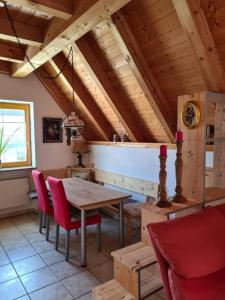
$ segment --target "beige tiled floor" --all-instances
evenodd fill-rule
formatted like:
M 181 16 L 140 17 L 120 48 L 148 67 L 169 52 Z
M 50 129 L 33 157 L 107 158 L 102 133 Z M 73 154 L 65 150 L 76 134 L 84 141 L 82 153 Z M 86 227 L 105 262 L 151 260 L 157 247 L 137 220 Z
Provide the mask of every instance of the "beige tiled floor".
M 87 248 L 88 254 L 87 258 L 88 268 L 81 268 L 79 260 L 80 252 L 80 235 L 76 235 L 74 231 L 71 234 L 71 253 L 69 262 L 65 262 L 64 257 L 64 243 L 65 233 L 62 229 L 60 232 L 60 243 L 59 252 L 54 250 L 54 225 L 51 225 L 50 238 L 49 242 L 45 242 L 45 235 L 38 232 L 38 219 L 36 214 L 28 214 L 1 220 L 0 221 L 0 300 L 11 300 L 15 299 L 26 300 L 72 300 L 76 299 L 83 300 L 89 300 L 92 298 L 91 293 L 92 288 L 113 278 L 113 262 L 111 259 L 110 253 L 118 248 L 118 221 L 106 216 L 103 217 L 102 226 L 102 239 L 103 245 L 102 252 L 98 253 L 96 249 L 95 230 L 95 226 L 90 226 L 87 231 Z M 163 296 L 161 292 L 147 299 L 156 300 L 162 300 Z

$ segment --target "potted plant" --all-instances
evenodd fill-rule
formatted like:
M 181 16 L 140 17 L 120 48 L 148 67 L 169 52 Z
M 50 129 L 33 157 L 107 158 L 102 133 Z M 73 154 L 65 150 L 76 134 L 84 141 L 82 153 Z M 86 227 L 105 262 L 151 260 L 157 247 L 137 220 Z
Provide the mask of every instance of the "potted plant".
M 19 128 L 18 128 L 9 136 L 5 139 L 4 136 L 4 126 L 3 126 L 1 127 L 0 128 L 0 170 L 2 167 L 2 156 L 6 151 L 10 149 L 10 145 L 9 144 L 12 138 L 16 132 Z

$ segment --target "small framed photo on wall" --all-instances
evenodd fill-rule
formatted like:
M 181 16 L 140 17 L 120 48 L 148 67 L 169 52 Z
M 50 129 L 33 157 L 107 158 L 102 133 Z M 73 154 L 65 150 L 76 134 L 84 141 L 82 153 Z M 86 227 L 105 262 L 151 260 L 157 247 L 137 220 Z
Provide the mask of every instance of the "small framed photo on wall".
M 62 135 L 63 137 L 62 130 L 62 119 L 60 118 L 43 118 L 43 143 L 62 143 Z

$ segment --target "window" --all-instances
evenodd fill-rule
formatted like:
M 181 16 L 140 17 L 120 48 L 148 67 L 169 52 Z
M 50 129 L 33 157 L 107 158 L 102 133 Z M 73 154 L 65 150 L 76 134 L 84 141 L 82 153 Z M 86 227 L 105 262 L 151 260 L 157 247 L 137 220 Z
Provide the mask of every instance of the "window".
M 30 105 L 16 102 L 6 102 L 0 101 L 0 127 L 3 133 L 3 139 L 5 142 L 8 138 L 9 142 L 7 147 L 7 151 L 4 152 L 1 158 L 3 168 L 10 168 L 26 166 L 31 166 L 32 164 L 31 142 L 30 121 Z

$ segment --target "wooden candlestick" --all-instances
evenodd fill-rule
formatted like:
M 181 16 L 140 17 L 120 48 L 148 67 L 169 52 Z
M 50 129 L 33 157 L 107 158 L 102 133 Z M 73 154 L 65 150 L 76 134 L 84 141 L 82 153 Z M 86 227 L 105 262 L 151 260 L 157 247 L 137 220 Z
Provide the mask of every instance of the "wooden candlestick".
M 182 179 L 182 170 L 183 166 L 182 155 L 182 147 L 183 141 L 181 140 L 177 140 L 176 142 L 177 148 L 176 159 L 175 163 L 176 179 L 176 186 L 175 191 L 176 193 L 172 201 L 176 203 L 186 203 L 187 201 L 187 199 L 183 196 L 182 192 L 183 190 L 181 185 Z
M 161 155 L 159 156 L 160 162 L 160 170 L 159 174 L 160 188 L 159 198 L 155 205 L 158 207 L 162 208 L 169 207 L 173 204 L 167 200 L 166 183 L 166 179 L 167 175 L 166 168 L 166 162 L 167 156 L 161 156 Z

